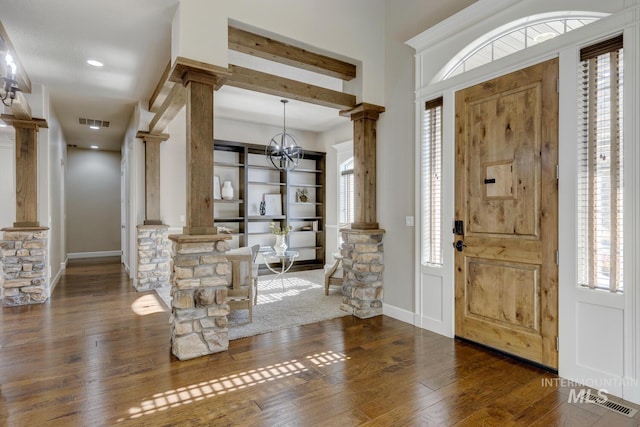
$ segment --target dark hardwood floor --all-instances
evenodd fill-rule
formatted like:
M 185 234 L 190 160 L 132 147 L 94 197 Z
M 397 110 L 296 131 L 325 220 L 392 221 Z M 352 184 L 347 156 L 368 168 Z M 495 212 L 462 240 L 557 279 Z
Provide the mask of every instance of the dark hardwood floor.
M 544 371 L 478 347 L 436 335 L 385 316 L 367 320 L 345 317 L 230 342 L 229 351 L 181 363 L 170 355 L 168 314 L 154 293 L 135 293 L 117 259 L 72 261 L 50 300 L 44 305 L 0 309 L 0 426 L 100 426 L 104 425 L 183 426 L 313 426 L 496 425 L 638 426 L 640 416 L 631 419 L 588 403 L 568 403 L 571 388 L 556 383 L 544 387 L 542 380 L 557 377 Z

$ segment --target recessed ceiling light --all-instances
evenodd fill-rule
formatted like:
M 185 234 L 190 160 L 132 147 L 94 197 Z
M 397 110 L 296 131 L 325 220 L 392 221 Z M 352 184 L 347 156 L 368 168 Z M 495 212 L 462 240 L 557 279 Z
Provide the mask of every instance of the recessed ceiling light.
M 94 130 L 98 130 L 101 128 L 98 126 L 92 125 L 88 127 L 91 129 Z
M 552 32 L 546 32 L 548 33 L 543 33 L 539 34 L 534 37 L 534 41 L 537 43 L 540 43 L 556 37 L 557 34 Z
M 105 65 L 101 62 L 93 59 L 88 59 L 86 62 L 90 65 L 96 67 L 102 67 Z
M 95 145 L 91 145 L 90 148 L 93 149 L 99 149 L 99 146 Z

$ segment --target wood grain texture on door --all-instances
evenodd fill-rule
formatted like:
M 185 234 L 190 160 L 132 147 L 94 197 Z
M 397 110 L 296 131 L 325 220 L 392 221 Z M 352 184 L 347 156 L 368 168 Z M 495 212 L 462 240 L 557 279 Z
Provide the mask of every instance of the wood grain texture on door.
M 558 233 L 558 190 L 556 172 L 558 153 L 558 60 L 554 59 L 456 92 L 456 178 L 455 219 L 464 221 L 464 234 L 456 237 L 467 245 L 455 254 L 456 318 L 456 335 L 515 355 L 557 369 L 556 345 L 558 314 L 558 271 L 556 260 Z

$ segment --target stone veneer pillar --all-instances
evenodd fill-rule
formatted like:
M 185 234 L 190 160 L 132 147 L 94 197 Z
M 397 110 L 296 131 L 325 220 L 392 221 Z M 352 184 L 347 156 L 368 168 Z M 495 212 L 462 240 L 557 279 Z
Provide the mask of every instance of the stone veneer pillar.
M 384 230 L 378 229 L 361 230 L 357 229 L 341 229 L 343 240 L 341 251 L 343 258 L 344 279 L 343 284 L 343 302 L 341 306 L 342 310 L 350 313 L 359 318 L 369 318 L 382 314 L 383 296 L 383 287 L 382 276 L 384 268 L 383 243 Z
M 146 291 L 169 285 L 171 270 L 171 243 L 168 238 L 169 225 L 137 225 L 138 258 L 137 280 L 136 291 Z
M 171 331 L 171 344 L 172 352 L 180 361 L 228 350 L 228 340 L 227 317 L 230 312 L 230 306 L 226 303 L 231 272 L 229 264 L 224 254 L 229 248 L 227 241 L 231 237 L 227 235 L 170 235 L 169 238 L 172 242 L 173 262 L 173 273 L 171 293 L 172 300 Z
M 16 306 L 40 303 L 44 303 L 49 298 L 49 280 L 47 256 L 48 236 L 48 227 L 31 227 L 27 228 L 2 228 L 3 235 L 0 245 L 2 253 L 2 259 L 0 275 L 4 276 L 1 290 L 2 296 L 2 305 L 7 306 Z

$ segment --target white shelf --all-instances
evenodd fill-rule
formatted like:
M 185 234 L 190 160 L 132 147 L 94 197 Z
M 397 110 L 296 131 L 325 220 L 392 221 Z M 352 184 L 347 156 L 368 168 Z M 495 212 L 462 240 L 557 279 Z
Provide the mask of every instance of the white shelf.
M 305 251 L 303 258 L 296 261 L 303 269 L 324 264 L 324 230 L 299 230 L 303 226 L 324 223 L 324 214 L 326 207 L 324 181 L 325 153 L 310 151 L 305 152 L 305 157 L 294 171 L 281 171 L 270 164 L 269 159 L 265 156 L 264 147 L 258 145 L 216 140 L 214 144 L 215 156 L 214 173 L 220 177 L 221 182 L 225 180 L 231 181 L 238 198 L 231 200 L 218 199 L 214 201 L 214 223 L 229 228 L 234 232 L 229 233 L 239 247 L 257 245 L 272 247 L 275 237 L 269 230 L 269 223 L 276 222 L 283 226 L 288 225 L 294 228 L 288 236 L 290 248 Z M 259 215 L 260 202 L 264 200 L 265 195 L 280 195 L 283 215 Z M 307 195 L 307 202 L 296 201 L 295 194 L 304 190 Z M 270 212 L 280 212 L 277 208 Z

